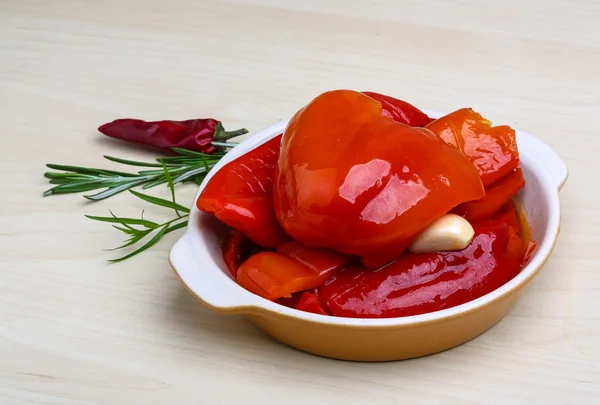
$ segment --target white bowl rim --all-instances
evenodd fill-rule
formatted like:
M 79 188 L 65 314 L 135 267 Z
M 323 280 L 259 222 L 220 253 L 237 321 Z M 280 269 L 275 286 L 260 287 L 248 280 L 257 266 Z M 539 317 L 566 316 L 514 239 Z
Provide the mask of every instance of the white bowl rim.
M 561 158 L 547 145 L 535 137 L 515 128 L 521 157 L 529 156 L 531 160 L 528 165 L 540 180 L 540 186 L 548 205 L 548 221 L 545 235 L 534 256 L 518 275 L 499 288 L 481 297 L 457 306 L 424 314 L 392 318 L 349 318 L 315 314 L 298 310 L 270 301 L 252 293 L 240 286 L 215 263 L 205 252 L 207 247 L 198 245 L 199 224 L 202 217 L 209 215 L 198 210 L 195 203 L 201 192 L 213 175 L 226 164 L 284 131 L 290 117 L 262 130 L 245 139 L 223 157 L 206 177 L 199 187 L 193 201 L 186 232 L 174 245 L 170 253 L 171 265 L 190 293 L 207 306 L 219 312 L 243 314 L 255 313 L 259 310 L 301 320 L 331 325 L 374 327 L 402 326 L 433 322 L 464 315 L 478 308 L 488 305 L 500 297 L 522 287 L 539 271 L 551 254 L 558 236 L 561 217 L 558 193 L 568 177 L 568 170 Z M 199 249 L 204 249 L 203 256 L 208 262 L 202 264 L 203 269 L 199 269 L 189 256 Z M 422 110 L 432 118 L 439 118 L 445 114 L 428 110 Z M 219 292 L 205 287 L 206 284 L 219 287 Z

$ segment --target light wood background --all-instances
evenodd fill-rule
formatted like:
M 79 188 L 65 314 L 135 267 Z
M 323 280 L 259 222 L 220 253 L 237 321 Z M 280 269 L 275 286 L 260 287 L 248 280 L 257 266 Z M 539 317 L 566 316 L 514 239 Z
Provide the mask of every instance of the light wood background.
M 600 2 L 593 0 L 395 1 L 159 0 L 52 1 L 0 0 L 0 32 L 0 400 L 0 404 L 418 404 L 600 404 L 600 214 L 598 200 L 600 137 Z M 423 108 L 447 111 L 470 105 L 496 123 L 509 124 L 536 135 L 557 150 L 571 171 L 561 196 L 564 211 L 562 233 L 552 258 L 508 317 L 487 333 L 461 347 L 430 357 L 401 362 L 367 364 L 333 361 L 298 352 L 266 338 L 242 317 L 217 315 L 202 307 L 183 288 L 168 266 L 167 255 L 176 233 L 142 255 L 118 265 L 106 264 L 115 255 L 101 250 L 120 244 L 122 237 L 108 225 L 87 220 L 82 214 L 105 215 L 110 208 L 120 215 L 138 215 L 144 205 L 126 194 L 100 203 L 86 203 L 79 194 L 41 198 L 48 185 L 42 176 L 46 163 L 115 167 L 102 159 L 103 154 L 149 159 L 153 155 L 104 138 L 95 131 L 100 124 L 125 115 L 147 119 L 220 118 L 230 130 L 243 126 L 255 131 L 291 114 L 320 92 L 336 88 L 380 91 L 403 98 Z M 197 188 L 192 185 L 178 188 L 179 200 L 188 206 Z M 160 219 L 165 213 L 150 207 L 145 216 Z M 166 196 L 166 188 L 153 193 Z

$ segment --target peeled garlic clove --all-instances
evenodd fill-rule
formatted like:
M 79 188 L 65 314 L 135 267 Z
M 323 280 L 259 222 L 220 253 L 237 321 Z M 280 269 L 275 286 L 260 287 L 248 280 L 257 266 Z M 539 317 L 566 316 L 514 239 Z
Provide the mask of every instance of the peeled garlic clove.
M 470 243 L 474 236 L 474 229 L 468 221 L 459 215 L 451 214 L 446 214 L 434 221 L 422 231 L 409 247 L 408 251 L 414 253 L 420 253 L 450 251 L 457 251 L 466 248 Z

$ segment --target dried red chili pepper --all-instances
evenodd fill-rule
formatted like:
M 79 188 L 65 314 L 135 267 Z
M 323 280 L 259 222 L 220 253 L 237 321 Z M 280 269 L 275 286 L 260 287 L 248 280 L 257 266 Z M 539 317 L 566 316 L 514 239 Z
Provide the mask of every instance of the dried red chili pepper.
M 430 117 L 418 108 L 404 101 L 385 95 L 373 92 L 366 91 L 362 93 L 380 102 L 382 107 L 382 115 L 388 117 L 397 122 L 403 123 L 415 127 L 423 127 L 433 121 Z
M 219 148 L 211 142 L 223 142 L 231 138 L 245 134 L 249 130 L 243 129 L 227 132 L 220 121 L 211 118 L 203 119 L 193 119 L 181 121 L 166 120 L 158 121 L 146 121 L 138 119 L 122 118 L 100 126 L 97 130 L 107 136 L 122 140 L 169 151 L 173 148 L 179 148 L 211 154 Z

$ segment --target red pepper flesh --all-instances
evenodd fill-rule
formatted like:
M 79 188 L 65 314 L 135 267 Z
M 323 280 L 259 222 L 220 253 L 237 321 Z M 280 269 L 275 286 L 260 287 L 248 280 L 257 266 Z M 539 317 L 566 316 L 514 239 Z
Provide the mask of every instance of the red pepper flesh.
M 285 255 L 274 252 L 262 252 L 252 256 L 240 265 L 238 270 L 237 281 L 241 286 L 248 290 L 269 300 L 276 300 L 283 297 L 290 297 L 292 293 L 313 288 L 318 286 L 328 279 L 336 269 L 329 268 L 325 271 L 320 273 L 314 271 L 308 267 L 293 259 Z
M 324 315 L 328 315 L 324 310 L 319 301 L 318 295 L 314 293 L 306 291 L 302 295 L 296 306 L 296 309 L 304 311 Z
M 281 135 L 274 138 L 245 154 L 230 162 L 215 173 L 201 193 L 196 203 L 199 210 L 215 215 L 220 220 L 233 228 L 237 229 L 258 245 L 268 248 L 274 248 L 290 238 L 283 231 L 276 218 L 273 206 L 273 181 L 276 163 L 279 155 Z
M 330 250 L 308 247 L 293 240 L 279 245 L 277 252 L 262 252 L 250 257 L 238 269 L 238 283 L 256 294 L 271 300 L 275 300 L 285 297 L 289 297 L 296 292 L 316 287 L 340 270 L 351 258 Z
M 432 312 L 462 304 L 482 296 L 498 288 L 517 275 L 520 269 L 520 259 L 507 250 L 509 239 L 509 228 L 507 224 L 491 225 L 475 225 L 476 234 L 471 244 L 463 251 L 422 254 L 405 254 L 389 265 L 376 270 L 369 270 L 360 265 L 350 266 L 340 272 L 317 289 L 319 295 L 327 306 L 328 310 L 333 316 L 363 318 L 380 318 L 408 316 Z
M 331 250 L 311 247 L 304 245 L 297 241 L 292 240 L 281 244 L 277 248 L 277 252 L 285 255 L 293 259 L 306 266 L 315 272 L 320 274 L 325 273 L 331 273 L 342 266 L 350 260 L 350 257 Z
M 455 208 L 453 212 L 464 217 L 470 221 L 492 218 L 506 205 L 517 192 L 525 186 L 525 181 L 521 169 L 517 168 L 497 182 L 485 188 L 485 196 L 480 199 L 463 203 Z
M 244 243 L 245 237 L 241 232 L 235 229 L 231 229 L 225 238 L 222 245 L 223 257 L 225 263 L 232 276 L 236 279 L 238 267 L 248 255 L 249 257 L 249 249 L 245 249 Z
M 492 126 L 490 122 L 470 108 L 464 108 L 453 112 L 430 123 L 426 127 L 447 143 L 458 148 L 472 161 L 479 173 L 484 186 L 489 186 L 507 175 L 519 165 L 519 155 L 516 140 L 516 135 L 514 130 L 508 126 Z
M 168 120 L 156 121 L 147 121 L 129 118 L 121 118 L 101 126 L 97 129 L 106 136 L 130 142 L 169 151 L 173 148 L 179 148 L 212 154 L 219 148 L 211 143 L 217 141 L 223 142 L 231 138 L 247 133 L 247 129 L 241 129 L 236 131 L 226 132 L 220 122 L 212 118 L 202 119 L 193 119 L 181 121 Z
M 430 117 L 418 108 L 404 101 L 389 96 L 374 92 L 364 91 L 362 93 L 380 102 L 382 107 L 382 114 L 385 116 L 390 118 L 395 121 L 414 127 L 423 127 L 433 121 Z

